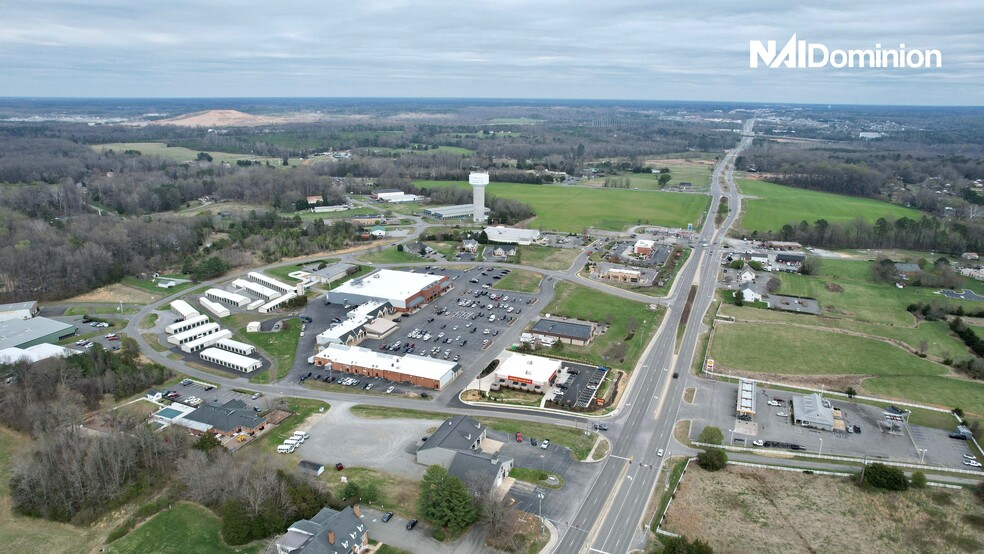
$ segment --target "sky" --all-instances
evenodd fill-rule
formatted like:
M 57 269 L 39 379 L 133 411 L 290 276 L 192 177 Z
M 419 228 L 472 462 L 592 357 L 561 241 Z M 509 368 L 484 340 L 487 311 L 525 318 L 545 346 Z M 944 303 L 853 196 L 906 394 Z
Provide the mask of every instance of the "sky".
M 689 100 L 858 104 L 984 105 L 984 0 L 913 1 L 907 0 L 729 0 L 725 1 L 605 0 L 278 0 L 168 0 L 149 2 L 138 0 L 0 0 L 0 96 L 65 97 L 433 97 Z M 882 48 L 935 49 L 942 51 L 942 69 L 749 69 L 749 40 L 776 40 L 780 47 L 793 35 L 834 48 Z

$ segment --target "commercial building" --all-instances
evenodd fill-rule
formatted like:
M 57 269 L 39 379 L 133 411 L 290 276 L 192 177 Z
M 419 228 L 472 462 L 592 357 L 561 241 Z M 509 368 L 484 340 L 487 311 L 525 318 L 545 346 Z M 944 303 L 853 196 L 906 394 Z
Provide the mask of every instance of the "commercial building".
M 248 305 L 252 302 L 252 299 L 237 293 L 230 292 L 216 288 L 211 288 L 206 291 L 205 296 L 212 301 L 223 303 L 232 306 L 242 308 Z
M 341 263 L 330 264 L 323 268 L 308 272 L 305 278 L 311 281 L 325 284 L 329 284 L 359 271 L 359 266 Z
M 418 201 L 420 198 L 419 196 L 398 191 L 399 192 L 379 193 L 375 196 L 380 201 L 388 203 L 405 203 Z
M 655 248 L 655 241 L 643 239 L 638 239 L 633 247 L 633 253 L 638 256 L 649 257 L 653 252 Z
M 24 361 L 31 364 L 47 359 L 58 357 L 63 358 L 80 353 L 77 351 L 53 344 L 43 343 L 25 348 L 11 347 L 0 349 L 0 364 L 14 364 L 20 361 Z
M 371 301 L 388 302 L 395 311 L 406 312 L 411 311 L 436 298 L 454 286 L 446 275 L 432 275 L 384 269 L 379 269 L 365 276 L 346 282 L 325 294 L 326 303 L 349 305 L 358 305 Z
M 479 246 L 478 240 L 468 239 L 463 239 L 462 242 L 461 249 L 468 252 L 473 254 L 477 253 Z
M 218 323 L 211 322 L 172 335 L 167 339 L 170 344 L 177 346 L 190 342 L 204 336 L 218 332 L 221 328 Z
M 245 373 L 249 373 L 262 367 L 262 361 L 233 352 L 212 347 L 201 351 L 200 356 L 202 360 L 224 367 Z
M 36 316 L 40 313 L 40 307 L 36 300 L 23 302 L 4 304 L 0 304 L 0 321 L 4 321 L 14 319 L 30 319 Z
M 523 229 L 500 226 L 491 226 L 484 229 L 484 230 L 490 242 L 510 244 L 527 245 L 532 244 L 540 239 L 540 231 L 533 229 Z
M 793 396 L 792 401 L 792 406 L 793 416 L 795 424 L 805 427 L 814 428 L 829 431 L 834 430 L 834 415 L 830 402 L 822 398 L 817 392 L 809 395 L 801 395 Z
M 241 279 L 237 279 L 232 282 L 232 286 L 252 294 L 257 297 L 269 301 L 281 295 L 279 291 L 274 290 L 261 284 Z
M 76 333 L 78 327 L 74 325 L 43 317 L 36 317 L 29 319 L 11 319 L 4 321 L 0 321 L 0 350 L 12 347 L 24 349 L 44 343 L 56 343 L 60 340 Z
M 458 205 L 438 207 L 430 207 L 422 210 L 425 215 L 443 220 L 461 220 L 474 218 L 474 204 L 464 204 Z M 487 219 L 491 212 L 490 208 L 482 208 L 483 216 Z
M 314 356 L 315 366 L 330 366 L 332 369 L 372 377 L 378 377 L 397 382 L 402 382 L 437 390 L 441 390 L 457 377 L 458 363 L 411 354 L 399 356 L 356 346 L 333 343 Z
M 562 361 L 553 359 L 511 352 L 504 352 L 500 357 L 500 362 L 495 370 L 495 380 L 491 386 L 492 390 L 496 390 L 500 388 L 510 388 L 539 393 L 545 393 L 554 382 L 562 367 Z
M 640 282 L 642 277 L 642 272 L 638 270 L 612 267 L 613 268 L 608 268 L 601 273 L 600 278 L 622 283 L 636 284 Z
M 764 247 L 770 249 L 787 251 L 785 250 L 798 250 L 802 249 L 802 245 L 798 242 L 782 241 L 768 241 L 764 243 Z
M 595 333 L 596 325 L 590 322 L 576 322 L 572 321 L 541 318 L 535 324 L 530 331 L 537 339 L 559 340 L 563 343 L 580 346 L 587 346 Z
M 186 301 L 178 299 L 171 302 L 170 307 L 171 311 L 180 319 L 187 319 L 199 315 L 199 312 L 190 305 Z
M 165 332 L 170 335 L 181 333 L 190 329 L 208 324 L 210 320 L 209 316 L 203 314 L 201 315 L 197 315 L 169 325 L 165 328 Z
M 500 456 L 496 453 L 486 453 L 481 450 L 481 444 L 487 436 L 487 429 L 481 423 L 467 416 L 457 416 L 444 421 L 416 451 L 416 462 L 425 465 L 441 465 L 471 488 L 478 488 L 493 492 L 500 487 L 513 466 L 513 459 Z
M 754 415 L 756 412 L 756 407 L 755 382 L 743 379 L 739 379 L 739 383 L 736 407 L 736 411 L 737 415 Z
M 360 554 L 369 550 L 368 527 L 362 519 L 359 504 L 339 511 L 325 507 L 309 520 L 300 520 L 292 524 L 285 533 L 276 539 L 277 554 Z
M 204 308 L 210 312 L 216 317 L 221 318 L 229 316 L 230 312 L 227 308 L 220 304 L 212 301 L 203 296 L 199 298 L 199 302 L 202 306 Z
M 254 433 L 260 430 L 266 423 L 266 419 L 260 415 L 240 400 L 234 399 L 222 404 L 215 402 L 208 402 L 193 411 L 173 420 L 174 424 L 183 425 L 188 422 L 198 425 L 184 425 L 194 429 L 206 428 L 206 432 L 210 432 L 227 436 L 242 432 L 249 433 Z
M 358 345 L 366 336 L 365 326 L 369 323 L 370 319 L 365 317 L 351 317 L 351 313 L 349 318 L 333 326 L 318 334 L 316 338 L 316 343 L 321 346 L 332 344 Z

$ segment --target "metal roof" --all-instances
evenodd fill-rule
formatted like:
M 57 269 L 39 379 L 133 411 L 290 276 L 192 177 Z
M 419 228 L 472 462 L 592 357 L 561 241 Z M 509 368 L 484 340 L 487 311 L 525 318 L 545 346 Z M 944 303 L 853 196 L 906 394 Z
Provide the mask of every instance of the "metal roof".
M 16 319 L 0 321 L 0 349 L 11 347 L 17 347 L 53 334 L 60 336 L 68 335 L 75 331 L 76 326 L 59 321 L 42 317 L 35 317 L 27 320 Z
M 455 416 L 444 421 L 417 450 L 424 450 L 438 448 L 460 451 L 470 450 L 478 439 L 485 431 L 484 426 L 475 419 L 465 416 Z
M 744 379 L 740 379 L 739 384 L 736 411 L 740 414 L 747 414 L 752 415 L 756 413 L 755 383 Z
M 592 335 L 592 326 L 584 324 L 542 318 L 530 329 L 534 333 L 584 340 L 589 340 Z
M 809 395 L 793 396 L 792 402 L 793 406 L 793 413 L 795 420 L 807 425 L 817 426 L 832 427 L 834 423 L 833 411 L 829 404 L 824 402 L 821 396 L 817 392 Z

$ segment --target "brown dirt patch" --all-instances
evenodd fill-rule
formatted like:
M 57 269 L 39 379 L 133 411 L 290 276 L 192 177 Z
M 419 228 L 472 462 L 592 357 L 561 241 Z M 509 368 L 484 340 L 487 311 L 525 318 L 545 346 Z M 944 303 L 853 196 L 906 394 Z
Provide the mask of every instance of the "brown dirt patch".
M 827 282 L 825 285 L 826 290 L 830 292 L 841 293 L 844 291 L 843 287 L 835 283 L 831 282 Z
M 482 399 L 480 391 L 475 389 L 471 389 L 461 392 L 461 399 L 464 401 L 481 401 Z
M 668 511 L 665 526 L 668 530 L 707 541 L 716 552 L 857 552 L 861 547 L 868 552 L 973 552 L 984 548 L 984 529 L 963 518 L 965 513 L 978 513 L 980 509 L 970 491 L 911 490 L 905 493 L 863 492 L 845 478 L 730 466 L 724 472 L 708 473 L 691 464 Z
M 287 410 L 278 409 L 274 409 L 267 415 L 267 419 L 268 423 L 272 425 L 276 425 L 280 423 L 292 415 L 294 414 Z
M 860 388 L 864 380 L 871 376 L 865 375 L 784 375 L 778 376 L 772 373 L 740 371 L 727 369 L 734 377 L 745 377 L 758 380 L 769 381 L 780 381 L 787 386 L 792 387 L 821 388 L 822 385 L 826 390 L 845 390 L 849 387 Z M 722 372 L 725 368 L 717 370 Z
M 206 110 L 208 111 L 194 112 L 152 122 L 153 125 L 172 125 L 186 127 L 213 127 L 236 126 L 257 126 L 299 122 L 315 121 L 318 117 L 314 114 L 290 117 L 274 116 L 260 116 L 246 113 L 236 110 Z
M 66 300 L 65 303 L 110 303 L 119 302 L 137 304 L 147 304 L 157 300 L 161 297 L 157 295 L 116 283 L 89 292 Z

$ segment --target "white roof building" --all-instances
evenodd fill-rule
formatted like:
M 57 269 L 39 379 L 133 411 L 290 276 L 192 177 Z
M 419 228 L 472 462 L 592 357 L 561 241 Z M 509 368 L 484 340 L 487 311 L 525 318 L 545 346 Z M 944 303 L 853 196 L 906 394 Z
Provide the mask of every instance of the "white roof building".
M 485 232 L 489 241 L 501 243 L 528 245 L 540 239 L 540 231 L 533 229 L 523 229 L 499 226 L 493 227 L 486 227 Z
M 247 279 L 278 291 L 282 294 L 286 294 L 292 292 L 296 292 L 296 286 L 289 285 L 259 272 L 249 272 L 247 275 Z
M 189 329 L 206 324 L 210 321 L 209 315 L 201 314 L 171 324 L 165 327 L 165 332 L 170 335 L 183 332 Z
M 652 251 L 655 247 L 655 241 L 651 240 L 644 239 L 640 239 L 636 241 L 633 247 L 634 253 L 638 253 L 648 251 Z
M 292 292 L 274 299 L 260 306 L 258 311 L 261 313 L 267 313 L 279 307 L 285 303 L 297 297 L 296 293 Z
M 410 381 L 415 384 L 439 389 L 444 387 L 456 377 L 457 363 L 413 354 L 400 356 L 360 347 L 341 344 L 329 344 L 326 348 L 315 356 L 315 361 L 320 365 L 331 365 L 336 368 L 371 376 L 378 376 L 397 381 Z
M 251 303 L 252 299 L 240 294 L 230 292 L 216 288 L 212 288 L 207 290 L 205 294 L 207 298 L 214 301 L 223 302 L 227 304 L 239 307 L 244 307 Z
M 258 283 L 247 281 L 243 279 L 235 279 L 232 284 L 233 286 L 251 293 L 268 301 L 274 299 L 282 294 L 278 291 L 277 291 Z
M 201 359 L 221 366 L 247 373 L 258 369 L 262 366 L 262 362 L 258 360 L 229 351 L 224 350 L 217 348 L 207 348 L 200 353 Z
M 450 282 L 446 275 L 433 275 L 385 269 L 380 269 L 361 278 L 355 279 L 342 284 L 326 294 L 326 299 L 329 303 L 359 305 L 370 301 L 387 302 L 397 310 L 407 311 L 440 295 Z
M 40 311 L 37 301 L 22 302 L 6 304 L 0 304 L 0 321 L 4 321 L 14 319 L 29 319 L 35 317 Z
M 190 305 L 186 301 L 178 299 L 171 302 L 170 307 L 171 311 L 180 318 L 187 319 L 191 317 L 198 316 L 199 312 Z
M 25 348 L 11 347 L 0 349 L 0 364 L 14 364 L 20 360 L 24 360 L 32 364 L 42 360 L 57 357 L 64 358 L 80 352 L 60 346 L 46 343 L 43 343 Z
M 224 306 L 216 302 L 213 302 L 203 296 L 199 298 L 199 302 L 203 307 L 214 315 L 219 318 L 230 316 L 230 311 Z
M 500 357 L 500 362 L 495 371 L 496 380 L 499 386 L 519 388 L 541 392 L 545 392 L 556 375 L 562 369 L 562 361 L 553 359 L 511 352 L 504 352 Z

